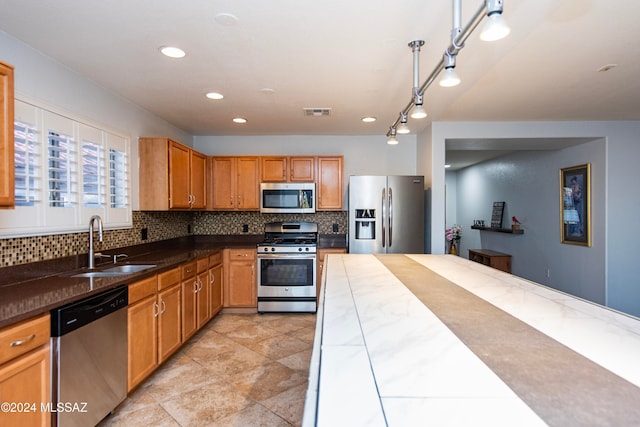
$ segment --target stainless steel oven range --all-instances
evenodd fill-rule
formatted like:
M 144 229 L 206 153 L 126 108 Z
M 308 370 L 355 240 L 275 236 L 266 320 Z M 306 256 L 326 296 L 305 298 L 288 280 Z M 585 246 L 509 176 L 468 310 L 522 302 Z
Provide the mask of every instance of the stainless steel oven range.
M 257 277 L 258 312 L 316 312 L 316 250 L 318 235 L 318 228 L 316 223 L 308 222 L 273 222 L 265 225 L 265 240 L 257 245 L 258 272 Z

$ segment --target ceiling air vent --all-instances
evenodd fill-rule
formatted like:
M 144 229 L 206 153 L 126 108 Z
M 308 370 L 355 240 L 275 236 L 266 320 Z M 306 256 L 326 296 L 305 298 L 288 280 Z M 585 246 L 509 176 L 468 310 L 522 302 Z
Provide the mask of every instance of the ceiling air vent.
M 303 108 L 304 114 L 305 116 L 310 117 L 329 117 L 330 115 L 331 109 L 329 108 Z

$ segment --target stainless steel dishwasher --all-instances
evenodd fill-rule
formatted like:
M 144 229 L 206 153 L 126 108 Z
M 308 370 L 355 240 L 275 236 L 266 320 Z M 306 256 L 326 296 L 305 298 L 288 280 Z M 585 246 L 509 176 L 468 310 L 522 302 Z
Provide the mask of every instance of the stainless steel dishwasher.
M 93 427 L 112 411 L 127 397 L 127 315 L 128 293 L 125 285 L 55 309 L 51 311 L 52 377 L 52 425 L 63 427 Z

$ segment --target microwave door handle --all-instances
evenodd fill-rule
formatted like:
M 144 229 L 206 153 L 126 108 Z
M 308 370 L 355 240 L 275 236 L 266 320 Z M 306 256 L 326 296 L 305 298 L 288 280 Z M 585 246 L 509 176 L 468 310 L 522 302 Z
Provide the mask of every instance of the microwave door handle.
M 392 227 L 393 221 L 393 206 L 392 193 L 392 189 L 390 186 L 388 191 L 389 207 L 389 212 L 388 214 L 389 222 L 388 226 L 389 234 L 388 240 L 389 242 L 388 246 L 391 247 L 392 245 L 392 231 L 393 225 Z
M 381 200 L 382 206 L 382 219 L 381 217 L 382 223 L 382 247 L 385 247 L 386 242 L 385 241 L 385 237 L 386 229 L 385 225 L 386 207 L 385 198 L 386 200 L 385 188 L 383 188 L 382 191 L 382 196 Z

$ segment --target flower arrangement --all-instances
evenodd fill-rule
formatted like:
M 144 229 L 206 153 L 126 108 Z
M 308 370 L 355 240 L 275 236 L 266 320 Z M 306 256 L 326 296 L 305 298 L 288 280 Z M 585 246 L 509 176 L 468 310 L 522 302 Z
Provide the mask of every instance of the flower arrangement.
M 445 229 L 446 239 L 446 240 L 450 242 L 453 241 L 458 242 L 461 238 L 462 232 L 462 228 L 458 225 L 456 224 L 451 227 Z

